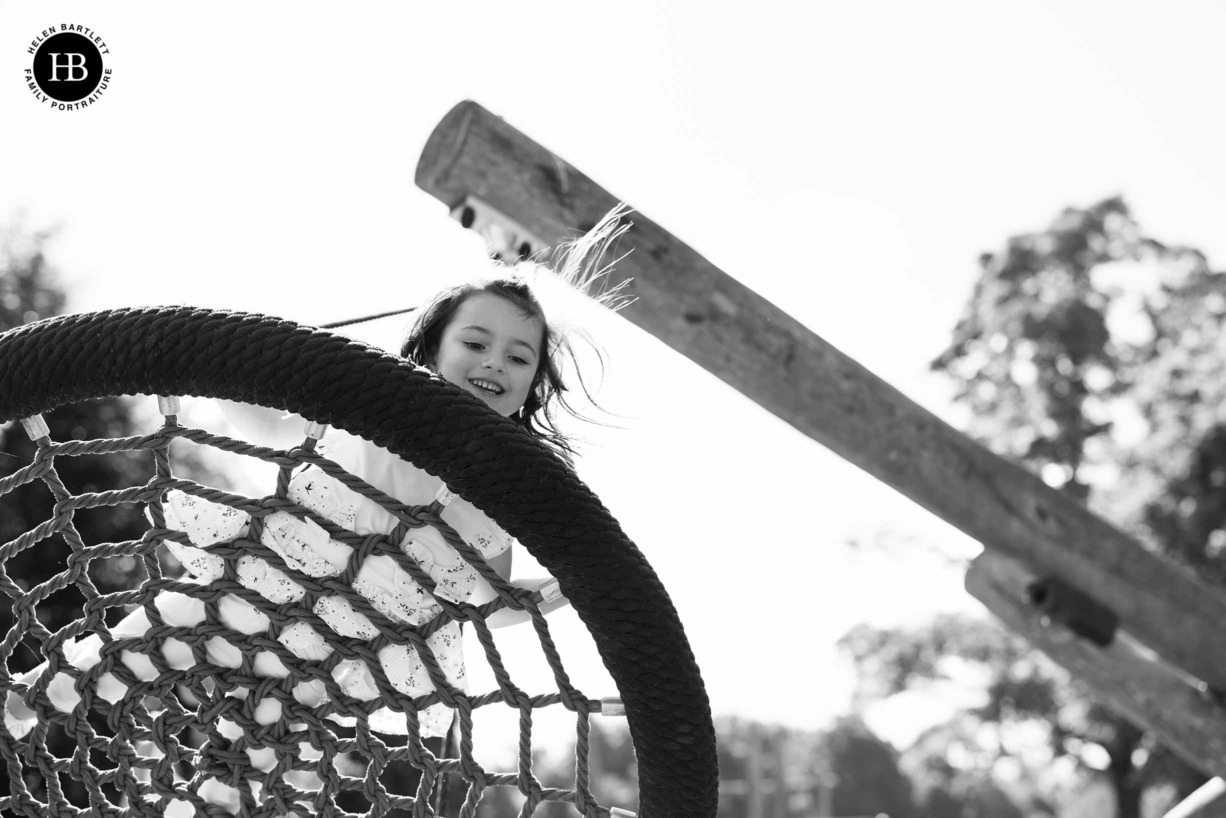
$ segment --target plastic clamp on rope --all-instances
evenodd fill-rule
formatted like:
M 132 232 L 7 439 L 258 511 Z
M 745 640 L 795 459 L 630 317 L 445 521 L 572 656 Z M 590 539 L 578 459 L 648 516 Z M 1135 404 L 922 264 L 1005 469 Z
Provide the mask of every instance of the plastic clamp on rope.
M 27 435 L 34 441 L 49 437 L 50 433 L 49 427 L 42 415 L 38 414 L 22 419 L 21 424 Z
M 167 417 L 176 416 L 180 411 L 180 400 L 178 396 L 171 395 L 169 396 L 158 395 L 157 398 L 159 413 Z

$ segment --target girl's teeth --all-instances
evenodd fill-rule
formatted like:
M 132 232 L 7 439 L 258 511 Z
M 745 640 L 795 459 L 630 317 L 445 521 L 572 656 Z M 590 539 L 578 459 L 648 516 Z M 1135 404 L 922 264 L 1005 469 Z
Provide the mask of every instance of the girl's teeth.
M 502 393 L 502 388 L 489 382 L 478 380 L 473 380 L 469 382 L 486 392 L 497 395 Z

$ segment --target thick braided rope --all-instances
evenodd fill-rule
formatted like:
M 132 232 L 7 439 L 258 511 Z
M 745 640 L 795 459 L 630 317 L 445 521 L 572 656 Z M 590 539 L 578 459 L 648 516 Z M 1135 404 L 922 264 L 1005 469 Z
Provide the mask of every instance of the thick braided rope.
M 0 419 L 27 417 L 67 403 L 114 394 L 182 394 L 224 398 L 282 408 L 365 437 L 436 475 L 514 535 L 555 578 L 592 634 L 624 701 L 639 760 L 640 810 L 642 815 L 710 816 L 716 809 L 718 776 L 709 706 L 697 668 L 673 606 L 650 566 L 591 492 L 552 453 L 513 423 L 490 412 L 478 399 L 404 362 L 359 343 L 270 317 L 178 307 L 124 310 L 63 317 L 21 327 L 0 336 Z

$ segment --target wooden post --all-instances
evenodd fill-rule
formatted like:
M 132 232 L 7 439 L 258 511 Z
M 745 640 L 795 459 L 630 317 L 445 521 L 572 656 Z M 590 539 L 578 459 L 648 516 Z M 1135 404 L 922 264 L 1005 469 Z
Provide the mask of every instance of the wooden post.
M 1102 649 L 1056 623 L 1045 622 L 1041 613 L 1026 601 L 1027 589 L 1036 578 L 1020 564 L 987 551 L 973 561 L 966 575 L 966 589 L 1008 626 L 1088 685 L 1095 697 L 1112 706 L 1138 726 L 1153 732 L 1161 741 L 1191 765 L 1211 775 L 1226 770 L 1226 710 L 1190 677 L 1134 644 L 1125 636 L 1119 636 Z
M 760 729 L 757 725 L 751 725 L 749 732 L 749 752 L 747 758 L 746 778 L 747 782 L 747 793 L 746 818 L 766 818 L 765 811 L 765 790 L 762 766 L 764 747 Z
M 838 781 L 838 777 L 833 773 L 826 773 L 821 776 L 819 783 L 819 790 L 816 817 L 821 818 L 834 818 L 834 796 Z
M 791 795 L 787 761 L 788 754 L 787 750 L 788 736 L 784 732 L 772 746 L 773 754 L 772 763 L 774 768 L 775 778 L 774 797 L 771 810 L 771 818 L 787 818 L 789 811 L 789 804 Z
M 1036 475 L 991 453 L 916 404 L 765 299 L 730 277 L 639 212 L 620 250 L 634 248 L 613 273 L 613 283 L 630 277 L 629 292 L 639 300 L 620 313 L 789 423 L 992 549 L 1021 563 L 1036 576 L 1056 576 L 1115 612 L 1130 633 L 1177 665 L 1218 690 L 1226 690 L 1226 598 L 1043 483 Z M 416 172 L 417 184 L 452 209 L 475 200 L 512 219 L 511 231 L 534 236 L 553 246 L 588 229 L 619 200 L 572 166 L 474 102 L 462 102 L 446 115 L 425 144 Z

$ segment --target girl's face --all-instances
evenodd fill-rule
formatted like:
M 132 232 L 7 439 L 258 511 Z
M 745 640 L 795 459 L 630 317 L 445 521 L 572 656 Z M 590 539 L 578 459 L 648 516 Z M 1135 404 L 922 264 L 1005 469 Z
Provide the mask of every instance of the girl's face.
M 540 318 L 525 315 L 519 306 L 493 293 L 480 291 L 467 295 L 442 333 L 433 369 L 444 379 L 469 391 L 504 416 L 510 416 L 522 407 L 530 393 L 541 359 L 544 325 Z

